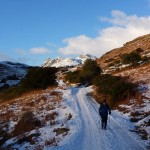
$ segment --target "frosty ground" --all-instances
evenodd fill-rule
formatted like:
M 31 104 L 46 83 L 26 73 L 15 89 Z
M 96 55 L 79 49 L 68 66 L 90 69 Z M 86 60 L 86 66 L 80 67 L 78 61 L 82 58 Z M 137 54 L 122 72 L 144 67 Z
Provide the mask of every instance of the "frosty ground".
M 83 150 L 117 150 L 115 149 L 124 150 L 141 150 L 146 149 L 146 143 L 140 139 L 140 137 L 135 133 L 130 130 L 134 130 L 134 126 L 129 120 L 128 116 L 126 116 L 117 111 L 114 110 L 109 118 L 108 123 L 108 127 L 106 131 L 101 129 L 101 125 L 100 118 L 98 112 L 99 104 L 91 97 L 89 93 L 92 92 L 92 87 L 68 87 L 61 81 L 59 81 L 59 88 L 56 90 L 62 94 L 62 101 L 56 104 L 56 108 L 55 110 L 58 114 L 54 125 L 50 125 L 49 121 L 47 121 L 44 127 L 34 130 L 26 134 L 30 135 L 34 134 L 39 133 L 39 137 L 34 137 L 34 144 L 26 142 L 19 144 L 16 141 L 18 140 L 17 137 L 7 140 L 4 146 L 10 145 L 14 148 L 18 148 L 20 150 L 31 149 L 35 150 L 40 148 L 46 150 L 78 150 L 76 149 Z M 63 134 L 56 134 L 54 129 L 63 128 L 69 129 L 67 133 Z M 43 101 L 51 103 L 50 99 L 52 98 L 47 89 L 47 93 L 44 93 L 48 99 Z M 51 112 L 42 109 L 41 112 L 42 115 L 38 114 L 41 118 Z M 68 120 L 68 114 L 71 114 L 72 118 Z M 48 106 L 44 106 L 41 102 L 43 108 L 46 108 Z M 50 139 L 54 139 L 54 141 L 47 141 Z
M 115 149 L 124 150 L 140 150 L 145 149 L 144 147 L 145 145 L 143 141 L 141 141 L 139 137 L 133 133 L 132 134 L 129 130 L 133 129 L 134 127 L 127 117 L 122 115 L 118 112 L 117 111 L 113 111 L 111 117 L 110 115 L 108 123 L 108 127 L 107 131 L 101 130 L 100 118 L 98 114 L 98 109 L 99 105 L 89 96 L 89 92 L 91 92 L 93 88 L 89 87 L 85 88 L 86 87 L 75 88 L 71 87 L 64 91 L 64 100 L 66 100 L 69 106 L 73 109 L 75 116 L 73 124 L 77 127 L 72 137 L 64 143 L 60 144 L 60 146 L 56 148 L 51 148 L 53 149 L 68 150 L 78 150 L 76 149 L 85 150 L 117 150 Z

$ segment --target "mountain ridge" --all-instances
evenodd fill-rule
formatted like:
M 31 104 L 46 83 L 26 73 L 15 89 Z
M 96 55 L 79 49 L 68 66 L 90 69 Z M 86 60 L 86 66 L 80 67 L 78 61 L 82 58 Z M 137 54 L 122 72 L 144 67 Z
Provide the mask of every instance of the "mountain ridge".
M 40 66 L 45 67 L 57 67 L 55 68 L 64 67 L 68 67 L 81 65 L 88 59 L 96 60 L 97 59 L 96 57 L 89 54 L 83 54 L 76 58 L 66 58 L 58 57 L 53 59 L 49 58 L 45 60 L 43 64 Z
M 112 50 L 111 50 L 98 59 L 97 60 L 98 64 L 103 68 L 107 68 L 109 64 L 115 62 L 115 61 L 120 59 L 123 54 L 127 54 L 132 52 L 135 51 L 140 48 L 142 50 L 140 54 L 142 56 L 148 56 L 149 58 L 150 50 L 150 34 L 146 34 L 148 35 L 144 35 L 137 38 L 124 44 L 122 47 L 116 48 Z
M 1 89 L 7 87 L 17 85 L 20 81 L 26 74 L 29 67 L 28 65 L 19 63 L 6 61 L 2 61 L 1 63 L 0 61 L 0 87 Z

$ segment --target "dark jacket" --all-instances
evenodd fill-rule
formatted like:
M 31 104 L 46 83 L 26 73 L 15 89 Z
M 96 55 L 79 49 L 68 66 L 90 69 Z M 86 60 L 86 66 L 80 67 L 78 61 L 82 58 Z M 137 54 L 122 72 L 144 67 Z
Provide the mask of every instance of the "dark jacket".
M 101 117 L 107 117 L 109 112 L 110 115 L 111 114 L 111 110 L 108 104 L 104 105 L 105 104 L 101 104 L 99 109 L 99 113 Z

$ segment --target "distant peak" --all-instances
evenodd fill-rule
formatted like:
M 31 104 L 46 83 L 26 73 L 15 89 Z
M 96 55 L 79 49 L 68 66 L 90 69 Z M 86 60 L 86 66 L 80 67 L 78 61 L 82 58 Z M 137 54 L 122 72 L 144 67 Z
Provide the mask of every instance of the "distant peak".
M 96 57 L 89 54 L 83 54 L 78 57 L 76 58 L 70 58 L 72 57 L 65 58 L 57 57 L 53 59 L 47 58 L 49 59 L 46 59 L 44 63 L 43 62 L 42 67 L 63 67 L 76 66 L 81 65 L 88 59 L 96 60 Z

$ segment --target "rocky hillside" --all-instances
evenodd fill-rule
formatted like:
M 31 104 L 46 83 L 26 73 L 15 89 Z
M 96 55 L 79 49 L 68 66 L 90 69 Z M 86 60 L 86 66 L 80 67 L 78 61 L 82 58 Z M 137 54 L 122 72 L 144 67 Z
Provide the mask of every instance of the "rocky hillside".
M 119 48 L 117 48 L 107 53 L 97 60 L 98 64 L 103 68 L 104 72 L 108 72 L 114 75 L 118 75 L 125 76 L 129 77 L 129 78 L 132 82 L 144 84 L 150 83 L 149 75 L 150 61 L 150 34 L 148 34 L 137 38 L 132 41 L 126 43 L 123 47 Z M 133 57 L 139 57 L 139 60 L 137 59 L 136 65 L 132 64 L 132 62 L 124 62 L 124 56 L 129 56 L 133 53 L 134 53 L 138 54 L 136 56 L 134 55 Z M 135 58 L 131 58 L 133 59 Z M 134 62 L 135 64 L 135 61 Z
M 21 79 L 25 76 L 29 67 L 30 66 L 28 66 L 24 64 L 16 63 L 6 61 L 4 62 L 0 62 L 0 88 L 3 88 L 15 85 L 19 83 Z
M 126 43 L 123 47 L 117 48 L 107 53 L 97 60 L 98 64 L 103 68 L 105 74 L 106 73 L 110 73 L 115 76 L 122 76 L 127 78 L 132 82 L 138 84 L 138 88 L 136 92 L 136 96 L 131 99 L 129 99 L 124 102 L 120 105 L 118 109 L 130 117 L 132 122 L 134 122 L 137 129 L 135 132 L 139 132 L 139 133 L 145 141 L 150 139 L 150 34 L 148 34 L 143 36 L 139 37 L 132 41 Z M 137 59 L 134 58 L 139 58 Z
M 113 50 L 108 52 L 102 56 L 102 57 L 98 59 L 98 63 L 101 67 L 105 69 L 107 67 L 111 64 L 117 62 L 115 61 L 121 60 L 121 56 L 124 54 L 133 52 L 134 51 L 135 51 L 140 54 L 140 55 L 144 57 L 145 56 L 150 57 L 150 34 L 148 34 L 137 38 L 132 41 L 125 43 L 123 47 L 118 48 L 114 49 Z
M 91 59 L 95 60 L 96 58 L 96 57 L 89 54 L 84 54 L 86 55 L 80 55 L 79 57 L 75 58 L 63 58 L 59 57 L 54 59 L 49 58 L 45 60 L 45 61 L 42 65 L 42 67 L 58 67 L 56 68 L 62 67 L 77 66 L 82 64 L 86 61 L 84 60 Z

